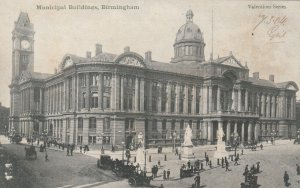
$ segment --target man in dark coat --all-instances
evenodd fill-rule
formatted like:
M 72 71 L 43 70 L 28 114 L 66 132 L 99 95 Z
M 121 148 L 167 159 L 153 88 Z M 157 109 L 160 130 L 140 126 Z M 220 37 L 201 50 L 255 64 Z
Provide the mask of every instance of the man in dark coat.
M 196 188 L 200 188 L 200 176 L 198 172 L 197 175 L 194 179 L 195 181 Z
M 171 178 L 170 177 L 170 169 L 168 169 L 167 174 L 167 179 Z
M 287 171 L 285 171 L 283 179 L 284 179 L 285 186 L 289 186 L 289 181 L 288 183 L 289 179 L 289 174 L 288 176 Z
M 224 158 L 222 156 L 221 163 L 223 169 L 224 167 Z
M 188 168 L 190 168 L 191 163 L 190 162 L 189 160 L 187 163 Z
M 226 171 L 229 171 L 229 164 L 227 160 L 225 161 Z
M 166 180 L 166 170 L 164 170 L 163 173 L 163 179 Z

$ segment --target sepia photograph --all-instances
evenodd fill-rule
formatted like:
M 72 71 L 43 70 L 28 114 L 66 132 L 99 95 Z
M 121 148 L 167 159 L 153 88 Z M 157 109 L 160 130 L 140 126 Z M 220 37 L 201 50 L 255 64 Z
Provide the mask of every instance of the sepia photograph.
M 300 184 L 300 17 L 300 2 L 291 0 L 261 1 L 257 0 L 63 0 L 3 0 L 0 9 L 0 89 L 0 188 L 119 188 L 142 187 L 173 188 L 299 188 Z

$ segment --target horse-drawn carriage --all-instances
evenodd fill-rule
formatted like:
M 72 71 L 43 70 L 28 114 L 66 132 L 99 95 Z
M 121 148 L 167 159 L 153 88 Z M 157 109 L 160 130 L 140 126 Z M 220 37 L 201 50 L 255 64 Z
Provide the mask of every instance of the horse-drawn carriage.
M 25 155 L 26 159 L 32 159 L 36 160 L 37 158 L 37 153 L 34 146 L 29 146 L 31 147 L 25 147 Z
M 148 176 L 146 175 L 148 174 L 142 171 L 139 172 L 141 173 L 135 172 L 134 172 L 132 176 L 129 177 L 128 181 L 129 185 L 133 187 L 140 186 L 150 186 L 150 183 L 152 179 L 152 174 Z
M 11 142 L 13 143 L 17 143 L 17 144 L 21 142 L 22 138 L 21 136 L 17 134 L 13 134 L 11 137 Z
M 180 178 L 191 177 L 194 175 L 193 169 L 189 168 L 181 168 L 180 171 Z
M 99 159 L 97 161 L 97 167 L 105 170 L 110 169 L 112 169 L 113 163 L 113 162 L 110 156 L 108 155 L 101 155 Z

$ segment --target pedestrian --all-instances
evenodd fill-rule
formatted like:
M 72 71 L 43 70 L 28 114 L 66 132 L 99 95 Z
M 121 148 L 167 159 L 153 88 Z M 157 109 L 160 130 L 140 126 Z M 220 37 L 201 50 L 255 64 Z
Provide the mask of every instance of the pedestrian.
M 188 167 L 189 169 L 191 165 L 190 161 L 189 160 L 187 163 Z
M 197 175 L 194 179 L 195 181 L 196 188 L 200 188 L 200 176 L 198 172 Z
M 224 158 L 222 156 L 221 161 L 222 168 L 224 168 Z
M 47 152 L 45 152 L 45 161 L 49 161 Z
M 166 180 L 166 170 L 164 170 L 163 173 L 163 179 Z
M 158 166 L 160 166 L 160 160 L 158 160 Z
M 296 166 L 297 175 L 300 175 L 300 167 L 297 163 Z
M 285 171 L 283 179 L 284 179 L 285 186 L 289 186 L 290 185 L 288 181 L 289 181 L 289 174 L 288 176 L 287 171 Z
M 207 166 L 209 161 L 209 157 L 207 155 L 206 157 L 206 166 Z
M 261 143 L 260 147 L 262 151 L 263 149 L 263 145 Z
M 155 176 L 155 167 L 154 165 L 151 169 L 152 177 L 153 179 Z
M 157 178 L 158 170 L 158 166 L 156 164 L 155 166 L 155 178 Z
M 243 155 L 243 150 L 242 148 L 241 155 Z
M 82 145 L 80 145 L 80 153 L 82 153 Z
M 238 165 L 238 159 L 239 161 L 238 155 L 236 158 L 235 156 L 235 161 L 234 166 L 237 165 Z
M 256 169 L 258 174 L 260 171 L 260 162 L 257 162 L 257 168 Z
M 178 153 L 178 148 L 176 148 L 175 151 L 175 155 L 178 156 L 179 152 Z
M 67 156 L 69 156 L 69 147 L 67 147 Z
M 226 172 L 229 171 L 229 165 L 228 161 L 225 161 L 226 171 Z
M 73 152 L 74 148 L 72 145 L 70 149 L 71 156 L 73 156 Z
M 168 169 L 167 174 L 167 178 L 169 181 L 170 175 L 170 169 Z
M 209 163 L 209 167 L 212 168 L 212 163 L 210 159 Z

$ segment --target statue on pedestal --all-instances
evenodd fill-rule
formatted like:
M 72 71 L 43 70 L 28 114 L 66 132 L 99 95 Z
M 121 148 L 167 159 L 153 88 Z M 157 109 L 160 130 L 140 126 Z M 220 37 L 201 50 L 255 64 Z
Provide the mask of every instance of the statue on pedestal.
M 138 135 L 138 148 L 144 148 L 144 139 L 143 134 L 141 131 Z
M 193 145 L 191 140 L 192 138 L 192 128 L 191 130 L 190 125 L 187 125 L 185 131 L 184 141 L 183 145 L 185 146 L 189 145 Z

